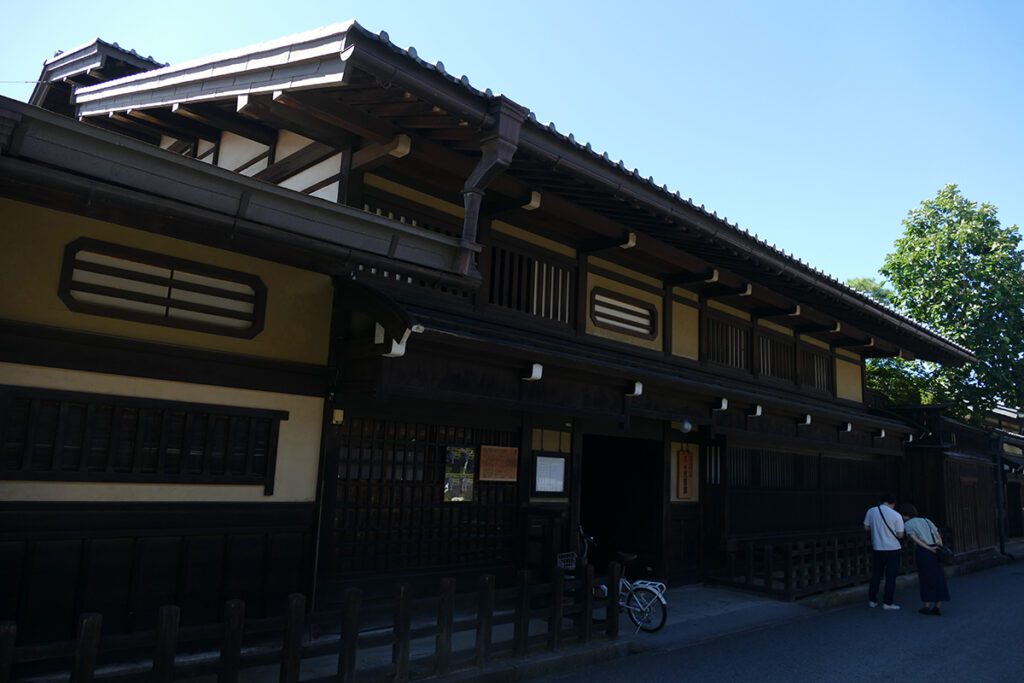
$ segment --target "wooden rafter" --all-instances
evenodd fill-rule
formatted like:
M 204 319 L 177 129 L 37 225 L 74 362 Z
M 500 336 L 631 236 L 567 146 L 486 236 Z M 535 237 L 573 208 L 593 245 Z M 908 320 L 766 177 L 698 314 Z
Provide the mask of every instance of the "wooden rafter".
M 718 269 L 712 268 L 700 273 L 684 272 L 671 274 L 663 278 L 664 284 L 669 287 L 677 286 L 684 287 L 697 284 L 712 284 L 718 282 L 719 276 L 720 275 Z
M 410 137 L 405 134 L 399 134 L 386 143 L 376 143 L 360 149 L 354 153 L 352 161 L 352 172 L 365 171 L 382 166 L 390 161 L 404 157 L 409 154 L 412 145 Z
M 337 149 L 318 142 L 312 142 L 299 150 L 270 165 L 265 169 L 252 176 L 256 179 L 277 184 L 317 164 L 333 155 L 338 153 Z
M 223 111 L 211 105 L 194 104 L 184 105 L 176 104 L 171 107 L 172 113 L 216 129 L 226 131 L 268 146 L 276 143 L 278 134 L 276 130 L 253 121 Z
M 734 296 L 744 297 L 752 295 L 753 287 L 751 283 L 742 283 L 738 285 L 715 284 L 700 291 L 700 296 L 707 301 Z
M 186 139 L 204 140 L 215 143 L 220 140 L 220 131 L 215 128 L 176 117 L 172 117 L 169 113 L 155 110 L 128 109 L 125 113 L 130 117 L 163 129 L 167 135 L 181 139 Z
M 275 128 L 288 130 L 320 143 L 340 149 L 350 146 L 354 140 L 352 134 L 338 128 L 324 123 L 307 112 L 288 108 L 275 103 L 265 96 L 254 96 L 244 95 L 237 98 L 237 110 L 240 114 L 270 125 Z

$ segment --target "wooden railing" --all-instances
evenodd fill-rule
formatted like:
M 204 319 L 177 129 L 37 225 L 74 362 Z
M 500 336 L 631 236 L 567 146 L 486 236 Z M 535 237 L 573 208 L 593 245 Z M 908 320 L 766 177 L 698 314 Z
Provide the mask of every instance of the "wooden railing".
M 872 551 L 870 537 L 865 533 L 844 533 L 769 539 L 732 540 L 726 551 L 725 567 L 719 572 L 718 579 L 725 583 L 779 596 L 789 600 L 812 594 L 865 582 L 870 579 L 872 567 Z M 916 570 L 913 549 L 905 546 L 901 556 L 900 570 L 904 573 Z
M 72 683 L 100 680 L 168 682 L 203 675 L 216 675 L 219 683 L 238 682 L 244 669 L 276 665 L 280 683 L 297 683 L 303 659 L 322 658 L 314 668 L 321 672 L 314 682 L 369 680 L 409 681 L 414 669 L 418 675 L 443 675 L 458 669 L 484 667 L 495 658 L 524 656 L 538 650 L 554 651 L 571 644 L 585 644 L 598 637 L 613 639 L 618 636 L 617 611 L 611 610 L 612 618 L 596 621 L 593 616 L 617 604 L 620 566 L 611 562 L 609 576 L 601 581 L 609 587 L 607 598 L 595 598 L 591 589 L 595 582 L 593 566 L 587 566 L 580 577 L 569 580 L 557 569 L 550 584 L 532 583 L 528 572 L 520 571 L 514 588 L 496 589 L 494 575 L 481 575 L 476 593 L 457 595 L 454 578 L 441 579 L 439 595 L 415 600 L 408 585 L 397 585 L 390 612 L 365 608 L 361 590 L 346 590 L 340 611 L 308 614 L 304 595 L 289 595 L 286 617 L 246 621 L 244 601 L 231 600 L 224 604 L 222 624 L 180 628 L 178 606 L 162 606 L 153 632 L 103 638 L 101 614 L 81 614 L 75 641 L 17 646 L 17 624 L 0 621 L 0 683 L 69 672 Z M 432 638 L 432 652 L 413 658 L 411 643 Z M 337 666 L 324 665 L 333 657 Z

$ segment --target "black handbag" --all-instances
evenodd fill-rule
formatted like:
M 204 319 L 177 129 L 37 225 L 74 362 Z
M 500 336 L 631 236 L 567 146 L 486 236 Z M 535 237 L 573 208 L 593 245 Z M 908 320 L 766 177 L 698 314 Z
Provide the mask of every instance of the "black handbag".
M 953 563 L 955 556 L 954 552 L 949 546 L 942 544 L 938 544 L 933 531 L 932 536 L 933 543 L 936 547 L 935 553 L 938 560 L 941 564 L 949 565 Z

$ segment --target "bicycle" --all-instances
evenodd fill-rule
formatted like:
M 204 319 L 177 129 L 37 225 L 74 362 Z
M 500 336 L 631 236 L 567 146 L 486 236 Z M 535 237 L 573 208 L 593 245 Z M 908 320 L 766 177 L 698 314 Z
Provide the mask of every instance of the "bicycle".
M 645 580 L 628 581 L 624 571 L 619 581 L 619 590 L 618 607 L 619 612 L 625 611 L 636 628 L 636 633 L 641 630 L 651 633 L 658 631 L 664 626 L 667 618 L 667 601 L 665 597 L 666 587 L 664 583 Z M 598 545 L 593 536 L 588 536 L 580 524 L 578 531 L 582 553 L 578 557 L 575 552 L 560 553 L 557 558 L 559 568 L 574 572 L 578 566 L 586 566 L 590 547 Z M 636 559 L 638 555 L 619 552 L 617 556 L 623 567 Z M 593 586 L 594 596 L 598 598 L 605 598 L 608 594 L 607 585 Z

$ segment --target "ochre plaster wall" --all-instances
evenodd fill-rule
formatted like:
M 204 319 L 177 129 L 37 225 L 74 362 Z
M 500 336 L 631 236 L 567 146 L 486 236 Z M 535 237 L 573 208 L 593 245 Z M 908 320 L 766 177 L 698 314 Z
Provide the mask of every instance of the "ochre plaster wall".
M 672 351 L 673 355 L 689 358 L 695 360 L 699 358 L 700 320 L 699 311 L 696 307 L 673 301 L 672 316 Z
M 289 411 L 289 419 L 280 423 L 274 494 L 266 497 L 262 485 L 187 485 L 30 481 L 0 481 L 0 501 L 71 501 L 232 502 L 310 502 L 315 500 L 323 409 L 323 399 L 275 393 L 59 369 L 0 362 L 0 384 L 62 390 Z
M 843 399 L 859 402 L 863 402 L 862 381 L 862 370 L 861 365 L 836 358 L 837 384 L 837 397 Z
M 230 252 L 15 201 L 0 198 L 0 315 L 2 319 L 180 346 L 266 358 L 324 365 L 327 359 L 332 296 L 330 277 Z M 251 340 L 69 311 L 57 295 L 65 246 L 82 236 L 258 275 L 267 287 L 265 328 Z

